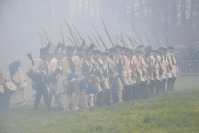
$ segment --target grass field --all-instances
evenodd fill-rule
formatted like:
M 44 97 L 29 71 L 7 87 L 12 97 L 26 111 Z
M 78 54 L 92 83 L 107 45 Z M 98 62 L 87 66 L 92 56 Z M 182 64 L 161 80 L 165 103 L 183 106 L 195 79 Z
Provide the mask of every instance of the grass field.
M 178 79 L 176 85 L 176 91 L 155 96 L 153 98 L 146 100 L 133 100 L 127 103 L 115 104 L 108 106 L 97 108 L 90 110 L 84 110 L 82 111 L 65 113 L 61 111 L 55 112 L 50 112 L 46 111 L 45 106 L 42 106 L 40 112 L 32 112 L 32 104 L 25 107 L 18 108 L 14 108 L 10 111 L 5 113 L 0 113 L 0 133 L 102 133 L 100 132 L 107 133 L 199 133 L 199 77 L 187 77 Z

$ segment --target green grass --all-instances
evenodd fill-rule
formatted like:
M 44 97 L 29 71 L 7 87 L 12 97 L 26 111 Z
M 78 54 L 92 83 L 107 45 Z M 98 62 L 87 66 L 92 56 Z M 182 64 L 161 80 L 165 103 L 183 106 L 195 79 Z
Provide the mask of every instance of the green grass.
M 199 131 L 199 77 L 187 77 L 178 79 L 176 85 L 176 92 L 170 92 L 155 96 L 148 100 L 133 100 L 129 102 L 120 104 L 114 104 L 90 110 L 85 110 L 76 112 L 72 112 L 66 113 L 61 111 L 57 112 L 47 112 L 43 105 L 41 111 L 37 112 L 32 112 L 32 105 L 28 105 L 25 107 L 15 108 L 8 112 L 4 113 L 0 113 L 0 133 L 102 133 L 100 132 L 107 133 L 198 133 Z

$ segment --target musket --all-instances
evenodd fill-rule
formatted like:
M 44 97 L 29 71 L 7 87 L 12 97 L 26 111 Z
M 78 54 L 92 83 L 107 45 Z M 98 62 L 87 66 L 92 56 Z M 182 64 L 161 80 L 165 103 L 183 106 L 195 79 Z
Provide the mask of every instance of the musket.
M 118 37 L 116 34 L 116 44 L 118 45 L 119 44 Z
M 101 51 L 102 49 L 96 37 L 95 36 L 96 43 L 97 41 L 98 46 L 100 49 Z
M 133 49 L 135 46 L 135 45 L 131 38 L 129 38 L 131 37 L 127 35 L 127 37 Z
M 70 39 L 71 38 L 67 36 L 68 40 L 75 46 L 76 46 L 75 42 L 74 42 Z
M 39 33 L 38 34 L 40 37 L 41 45 L 43 49 L 43 43 L 42 38 Z
M 127 47 L 127 43 L 125 41 L 123 36 L 121 32 L 120 33 L 120 41 L 121 41 L 123 45 Z
M 30 60 L 31 60 L 32 66 L 34 66 L 34 63 L 31 53 L 28 53 L 27 55 Z
M 73 35 L 75 39 L 79 45 L 80 47 L 81 45 L 81 44 L 76 35 L 72 29 L 73 28 L 70 28 Z
M 123 46 L 125 47 L 125 43 L 123 41 L 121 37 L 119 39 Z
M 44 41 L 43 37 L 41 35 L 39 32 L 37 32 L 41 39 L 42 48 L 43 48 L 43 40 L 44 42 L 47 45 L 51 42 L 48 41 L 48 38 L 47 41 L 48 41 L 48 43 Z M 51 51 L 53 52 L 54 51 L 52 47 L 50 47 Z M 46 38 L 47 38 L 47 37 Z
M 62 37 L 62 40 L 65 45 L 65 42 L 62 30 L 61 26 L 60 24 L 60 29 Z
M 157 35 L 154 30 L 153 30 L 157 43 L 159 47 L 161 46 L 160 42 L 157 36 Z
M 151 43 L 148 38 L 144 29 L 143 30 L 143 31 L 145 35 L 145 36 L 148 41 L 151 47 Z
M 48 42 L 50 42 L 53 47 L 54 49 L 55 47 L 53 43 L 50 38 L 50 37 L 44 28 L 41 27 L 44 34 Z
M 97 50 L 97 48 L 95 44 L 92 40 L 89 35 L 87 35 L 92 44 L 94 44 L 94 46 Z
M 67 20 L 64 20 L 67 27 L 72 38 L 74 42 L 75 46 L 78 46 L 76 41 L 73 35 L 70 27 L 66 21 Z
M 91 23 L 91 25 L 97 34 L 101 41 L 106 50 L 108 50 L 108 49 L 103 40 L 96 29 L 92 23 L 93 22 L 89 22 Z
M 84 40 L 80 34 L 79 32 L 74 25 L 72 25 L 75 30 L 77 33 L 79 37 L 83 42 Z
M 48 43 L 44 41 L 44 40 L 40 33 L 37 31 L 37 33 L 39 36 L 41 40 L 42 45 L 43 45 L 43 41 L 47 46 Z
M 75 30 L 77 33 L 83 44 L 83 42 L 85 42 L 85 41 L 82 37 L 79 32 L 74 25 L 72 25 Z M 85 46 L 88 47 L 86 43 L 85 44 Z
M 102 18 L 101 19 L 101 20 L 104 26 L 105 31 L 112 45 L 113 48 L 114 46 L 114 44 L 112 40 L 108 31 L 104 22 Z
M 142 44 L 143 44 L 142 41 L 135 28 L 132 26 L 132 27 L 135 32 L 141 43 Z
M 132 38 L 135 43 L 135 46 L 138 46 L 139 45 L 137 41 L 136 42 L 135 38 Z

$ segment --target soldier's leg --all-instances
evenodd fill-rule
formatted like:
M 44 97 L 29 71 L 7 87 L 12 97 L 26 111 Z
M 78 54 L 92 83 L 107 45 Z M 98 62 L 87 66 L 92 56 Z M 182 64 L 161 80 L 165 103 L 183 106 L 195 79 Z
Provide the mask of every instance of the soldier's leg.
M 2 111 L 6 111 L 9 110 L 10 106 L 10 100 L 11 94 L 7 91 L 5 91 L 3 95 L 2 101 L 3 99 L 2 104 Z
M 135 89 L 135 85 L 134 83 L 131 87 L 131 99 L 135 98 L 134 97 Z
M 153 95 L 154 94 L 155 86 L 155 81 L 154 80 L 150 80 L 149 89 L 150 87 L 150 94 Z
M 118 96 L 116 91 L 113 91 L 112 94 L 112 98 L 114 103 L 116 103 L 118 100 Z
M 171 86 L 172 90 L 174 90 L 174 86 L 176 79 L 176 77 L 173 77 L 172 79 Z
M 119 103 L 123 102 L 122 98 L 123 99 L 122 95 L 123 97 L 122 92 L 123 94 L 123 86 L 120 78 L 118 78 L 117 84 L 118 84 L 117 88 L 118 86 L 117 93 L 117 102 Z
M 49 94 L 45 84 L 43 84 L 42 92 L 44 101 L 46 105 L 48 110 L 52 109 L 51 108 L 51 100 L 49 98 Z
M 101 92 L 97 92 L 97 106 L 102 106 L 103 104 L 104 94 L 102 90 Z
M 122 98 L 123 99 L 122 97 L 123 95 L 122 96 L 123 90 L 123 88 L 118 88 L 117 94 L 118 102 L 119 103 L 123 102 Z
M 150 92 L 149 83 L 148 85 L 147 81 L 145 81 L 144 86 L 145 87 L 144 90 L 144 98 L 150 98 Z
M 138 98 L 138 94 L 137 96 L 138 92 L 138 88 L 139 84 L 137 83 L 136 82 L 133 86 L 132 91 L 132 98 L 134 99 Z
M 68 106 L 67 101 L 68 103 L 67 98 L 67 94 L 60 94 L 60 98 L 61 106 L 62 107 L 64 111 L 68 111 Z
M 94 94 L 90 93 L 89 96 L 89 105 L 90 107 L 94 107 Z
M 127 87 L 126 84 L 123 88 L 122 95 L 122 99 L 123 101 L 127 101 Z
M 144 98 L 145 92 L 145 82 L 143 81 L 140 82 L 139 95 L 138 93 L 139 97 L 140 98 Z
M 171 91 L 172 89 L 172 78 L 168 78 L 167 83 L 167 91 Z
M 79 90 L 77 87 L 76 90 L 73 92 L 72 97 L 72 110 L 79 110 L 78 104 L 79 98 Z
M 0 96 L 0 112 L 3 111 L 3 99 L 4 95 L 3 97 L 4 93 L 1 93 Z
M 159 93 L 161 88 L 161 81 L 160 80 L 156 80 L 156 88 L 155 86 L 156 90 L 156 93 Z
M 131 98 L 131 85 L 128 85 L 126 89 L 126 99 L 128 102 Z
M 88 103 L 88 95 L 85 90 L 82 95 L 82 107 L 85 109 L 89 108 Z
M 104 92 L 104 99 L 103 103 L 109 105 L 111 100 L 111 93 L 110 89 L 106 89 Z
M 65 100 L 65 102 L 64 111 L 69 112 L 70 111 L 69 106 L 70 108 L 71 96 L 72 98 L 71 94 L 67 94 L 66 92 L 65 97 L 66 102 Z
M 38 85 L 36 89 L 35 99 L 34 104 L 34 110 L 36 110 L 36 112 L 39 108 L 40 101 L 42 97 L 43 93 L 43 90 L 42 85 Z
M 166 91 L 165 87 L 166 83 L 166 79 L 162 79 L 162 92 L 165 92 Z

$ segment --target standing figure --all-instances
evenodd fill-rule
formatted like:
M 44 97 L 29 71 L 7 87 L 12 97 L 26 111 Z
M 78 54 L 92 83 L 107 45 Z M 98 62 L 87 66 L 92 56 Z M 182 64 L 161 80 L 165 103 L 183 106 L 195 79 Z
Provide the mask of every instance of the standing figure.
M 52 99 L 51 104 L 52 108 L 55 109 L 61 104 L 61 106 L 66 112 L 66 94 L 64 86 L 63 77 L 62 78 L 63 71 L 63 67 L 62 62 L 64 55 L 63 51 L 65 47 L 64 44 L 60 43 L 56 46 L 56 47 L 54 51 L 54 58 L 51 60 L 49 68 L 50 72 L 50 86 L 52 95 Z
M 160 72 L 160 92 L 165 92 L 166 91 L 165 87 L 167 78 L 166 75 L 167 77 L 168 66 L 168 62 L 166 54 L 166 48 L 162 47 L 159 48 L 160 54 L 159 59 L 161 71 Z
M 5 82 L 2 71 L 0 69 L 0 113 L 1 111 L 5 111 L 9 110 L 9 107 L 10 95 L 8 91 L 9 90 L 6 90 L 5 86 Z
M 17 61 L 13 62 L 11 65 L 10 63 L 9 69 L 12 82 L 17 86 L 17 90 L 11 95 L 10 104 L 17 104 L 24 105 L 27 99 L 25 95 L 25 88 L 27 87 L 27 83 L 25 75 L 21 68 L 21 63 L 20 61 Z
M 43 95 L 44 101 L 49 111 L 51 108 L 50 102 L 51 104 L 51 102 L 49 98 L 49 93 L 47 89 L 48 80 L 49 76 L 49 62 L 46 60 L 49 58 L 50 54 L 50 47 L 46 46 L 48 47 L 42 48 L 40 50 L 40 57 L 38 59 L 34 60 L 34 65 L 32 70 L 33 72 L 32 71 L 33 89 L 37 90 L 36 91 L 36 93 L 34 103 L 34 110 L 38 112 L 40 101 Z
M 167 55 L 168 63 L 169 63 L 168 67 L 169 75 L 166 77 L 168 78 L 167 85 L 167 90 L 170 91 L 174 90 L 174 84 L 176 80 L 177 76 L 178 68 L 176 61 L 176 60 L 173 53 L 174 47 L 168 47 L 167 52 L 168 52 Z

